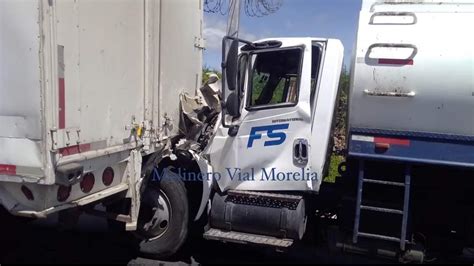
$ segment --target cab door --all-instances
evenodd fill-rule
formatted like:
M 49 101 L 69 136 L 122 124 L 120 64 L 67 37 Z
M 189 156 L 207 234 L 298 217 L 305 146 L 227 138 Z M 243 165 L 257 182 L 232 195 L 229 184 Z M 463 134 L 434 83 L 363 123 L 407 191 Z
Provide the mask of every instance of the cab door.
M 281 40 L 282 45 L 278 48 L 249 51 L 241 53 L 239 81 L 242 86 L 238 89 L 242 90 L 241 99 L 242 104 L 240 117 L 224 119 L 237 128 L 237 132 L 229 133 L 229 129 L 220 125 L 210 147 L 210 158 L 221 192 L 231 189 L 268 191 L 273 190 L 311 190 L 315 181 L 321 177 L 316 175 L 311 166 L 311 152 L 310 142 L 312 122 L 311 102 L 312 74 L 312 40 L 306 39 L 285 39 Z M 242 56 L 246 57 L 243 61 Z

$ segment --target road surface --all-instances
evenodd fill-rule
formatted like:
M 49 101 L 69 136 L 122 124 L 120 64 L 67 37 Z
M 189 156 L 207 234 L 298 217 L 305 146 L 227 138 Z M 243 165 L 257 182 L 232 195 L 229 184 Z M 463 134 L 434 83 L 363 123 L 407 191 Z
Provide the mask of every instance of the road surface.
M 59 263 L 63 264 L 78 263 L 104 263 L 135 264 L 184 265 L 192 265 L 218 263 L 307 263 L 371 263 L 378 264 L 391 261 L 385 261 L 378 259 L 369 259 L 358 255 L 342 254 L 331 254 L 323 248 L 309 245 L 298 247 L 285 253 L 280 253 L 272 249 L 249 247 L 239 245 L 227 244 L 195 238 L 188 242 L 184 251 L 175 258 L 166 261 L 154 260 L 141 257 L 125 236 L 107 232 L 106 220 L 86 215 L 82 215 L 77 226 L 70 230 L 59 230 L 57 226 L 57 217 L 26 224 L 15 224 L 2 228 L 1 238 L 0 263 Z

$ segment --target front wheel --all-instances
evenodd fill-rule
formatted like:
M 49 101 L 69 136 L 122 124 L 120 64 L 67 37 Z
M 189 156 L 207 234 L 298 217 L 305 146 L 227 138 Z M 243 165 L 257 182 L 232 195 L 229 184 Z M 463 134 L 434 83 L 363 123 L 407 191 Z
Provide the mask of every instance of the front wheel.
M 143 194 L 140 209 L 136 234 L 140 241 L 140 252 L 149 257 L 162 259 L 171 257 L 178 252 L 186 240 L 188 233 L 188 225 L 189 221 L 187 193 L 185 186 L 179 175 L 170 171 L 169 169 L 164 169 L 163 173 L 159 181 L 154 181 L 148 185 Z

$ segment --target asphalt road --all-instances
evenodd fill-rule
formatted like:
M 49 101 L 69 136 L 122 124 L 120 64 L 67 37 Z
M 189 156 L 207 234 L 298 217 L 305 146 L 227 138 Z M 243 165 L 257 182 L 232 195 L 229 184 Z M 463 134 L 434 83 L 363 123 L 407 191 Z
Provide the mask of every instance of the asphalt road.
M 14 224 L 2 229 L 1 238 L 0 263 L 59 263 L 63 264 L 80 263 L 103 263 L 136 264 L 185 265 L 235 263 L 340 263 L 348 264 L 353 263 L 377 264 L 394 262 L 355 255 L 338 253 L 329 253 L 325 248 L 312 245 L 298 246 L 287 252 L 283 253 L 277 252 L 273 249 L 249 247 L 239 245 L 227 244 L 195 238 L 190 240 L 182 252 L 175 258 L 165 261 L 154 260 L 141 257 L 125 236 L 119 234 L 107 232 L 107 222 L 103 219 L 82 215 L 77 226 L 70 230 L 59 230 L 57 226 L 56 217 L 27 224 Z

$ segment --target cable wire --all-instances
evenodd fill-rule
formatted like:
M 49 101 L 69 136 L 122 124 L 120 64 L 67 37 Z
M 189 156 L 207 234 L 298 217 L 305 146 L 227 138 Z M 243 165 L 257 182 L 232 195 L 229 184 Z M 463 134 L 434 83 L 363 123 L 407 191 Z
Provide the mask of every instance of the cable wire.
M 279 10 L 283 3 L 283 0 L 240 0 L 244 2 L 244 10 L 246 15 L 250 17 L 261 17 L 269 15 Z M 225 15 L 229 14 L 232 5 L 232 1 L 241 1 L 239 0 L 204 0 L 204 11 L 208 13 L 220 13 L 221 15 Z

